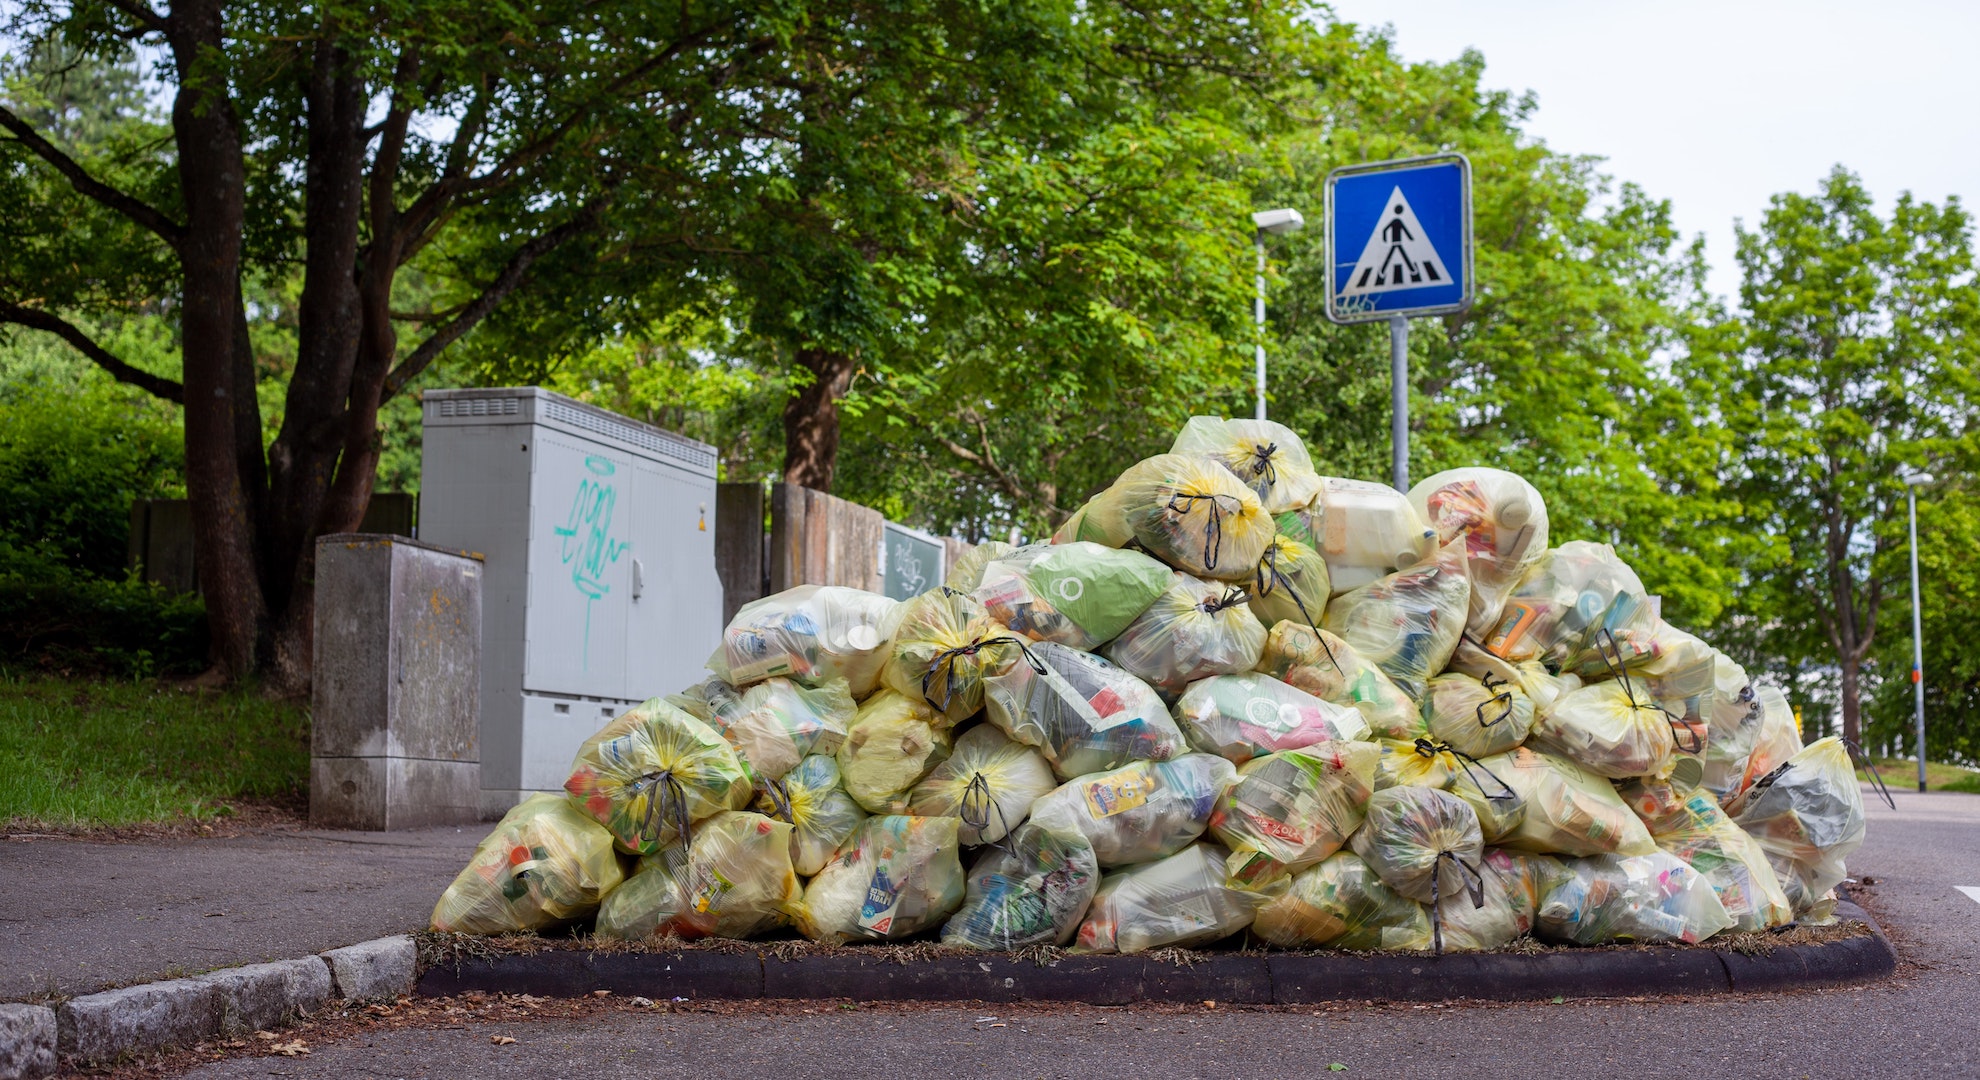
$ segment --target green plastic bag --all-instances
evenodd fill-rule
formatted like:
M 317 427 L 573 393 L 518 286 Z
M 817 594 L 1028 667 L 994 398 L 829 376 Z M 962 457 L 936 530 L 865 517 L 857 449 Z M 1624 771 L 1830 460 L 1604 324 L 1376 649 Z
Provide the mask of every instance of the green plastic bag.
M 1172 572 L 1161 563 L 1140 552 L 1112 548 L 1089 542 L 1027 545 L 986 566 L 973 596 L 984 605 L 991 617 L 1011 631 L 1036 641 L 1052 641 L 1089 652 L 1116 637 L 1157 599 L 1172 581 Z

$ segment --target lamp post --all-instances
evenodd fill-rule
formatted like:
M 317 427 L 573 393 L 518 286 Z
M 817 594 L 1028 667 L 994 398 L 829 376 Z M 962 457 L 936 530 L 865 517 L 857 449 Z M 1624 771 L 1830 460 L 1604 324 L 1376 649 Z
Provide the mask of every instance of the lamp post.
M 1263 421 L 1267 418 L 1266 401 L 1266 357 L 1263 339 L 1265 323 L 1266 279 L 1266 254 L 1265 241 L 1267 234 L 1279 235 L 1298 230 L 1304 225 L 1304 218 L 1296 209 L 1282 208 L 1254 213 L 1256 253 L 1256 286 L 1255 317 L 1258 333 L 1255 364 L 1256 390 L 1256 419 Z
M 1927 791 L 1925 742 L 1924 694 L 1922 680 L 1922 624 L 1917 545 L 1916 510 L 1916 490 L 1919 485 L 1932 483 L 1934 476 L 1923 472 L 1907 472 L 1900 477 L 1907 490 L 1914 658 L 1911 676 L 1914 687 L 1918 791 Z

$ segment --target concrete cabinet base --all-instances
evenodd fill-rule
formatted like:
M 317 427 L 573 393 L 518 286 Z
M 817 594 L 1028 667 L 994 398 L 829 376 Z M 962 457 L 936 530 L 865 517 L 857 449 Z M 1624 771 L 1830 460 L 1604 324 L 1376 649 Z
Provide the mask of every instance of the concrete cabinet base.
M 476 822 L 481 814 L 479 763 L 437 761 L 389 757 L 357 758 L 318 758 L 311 759 L 311 823 L 323 827 L 378 831 Z

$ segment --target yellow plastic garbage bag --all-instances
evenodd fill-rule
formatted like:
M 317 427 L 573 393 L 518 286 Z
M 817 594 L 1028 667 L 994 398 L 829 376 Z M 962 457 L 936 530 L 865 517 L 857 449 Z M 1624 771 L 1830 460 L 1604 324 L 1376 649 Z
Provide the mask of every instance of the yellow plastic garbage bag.
M 665 699 L 709 724 L 731 744 L 759 779 L 776 779 L 788 773 L 806 754 L 835 754 L 857 709 L 845 680 L 833 678 L 812 689 L 782 677 L 771 678 L 739 691 L 718 677 L 712 677 L 680 694 Z
M 512 808 L 475 850 L 468 863 L 442 895 L 431 913 L 430 928 L 436 931 L 488 935 L 549 929 L 590 916 L 605 896 L 620 885 L 624 875 L 610 833 L 562 796 L 538 793 Z
M 1251 584 L 1249 606 L 1263 626 L 1270 627 L 1284 619 L 1318 628 L 1331 594 L 1331 583 L 1325 561 L 1309 546 L 1292 537 L 1281 535 L 1274 538 L 1257 567 Z
M 1663 774 L 1681 754 L 1702 755 L 1705 734 L 1650 697 L 1647 688 L 1625 674 L 1623 678 L 1590 683 L 1562 698 L 1535 722 L 1529 739 L 1535 747 L 1571 759 L 1597 775 L 1618 779 Z
M 707 937 L 748 938 L 789 924 L 803 893 L 791 860 L 793 826 L 757 813 L 727 810 L 711 818 L 695 831 L 691 845 L 675 844 L 640 859 L 638 870 L 606 898 L 598 913 L 596 932 L 600 938 L 629 940 L 670 935 L 690 940 Z
M 1003 840 L 1026 819 L 1035 800 L 1059 786 L 1050 765 L 1037 750 L 1014 741 L 993 725 L 979 724 L 956 738 L 952 754 L 914 788 L 909 798 L 908 813 L 919 817 L 954 816 L 961 818 L 960 842 L 967 847 Z
M 710 725 L 657 697 L 640 705 L 611 721 L 581 745 L 564 788 L 578 805 L 609 830 L 623 851 L 641 855 L 660 850 L 697 822 L 723 810 L 740 809 L 751 799 L 752 779 L 733 747 Z
M 1743 765 L 1736 790 L 1724 800 L 1730 804 L 1758 781 L 1776 770 L 1803 750 L 1792 706 L 1781 691 L 1771 686 L 1756 687 L 1756 702 L 1759 707 L 1757 721 L 1751 733 L 1752 742 L 1744 756 Z
M 985 680 L 986 719 L 1020 743 L 1038 748 L 1061 781 L 1141 760 L 1164 761 L 1188 749 L 1184 737 L 1159 695 L 1144 682 L 1099 656 L 1048 642 L 1032 646 L 1028 662 L 1013 665 L 1008 672 Z
M 1722 802 L 1742 788 L 1747 761 L 1758 738 L 1762 718 L 1759 698 L 1761 689 L 1753 684 L 1742 667 L 1720 652 L 1715 656 L 1713 701 L 1707 716 L 1707 745 L 1702 759 L 1703 785 Z M 1780 705 L 1787 706 L 1783 697 Z
M 1641 822 L 1617 794 L 1612 784 L 1569 760 L 1526 747 L 1480 761 L 1519 795 L 1526 808 L 1516 829 L 1496 841 L 1501 845 L 1533 853 L 1584 856 L 1610 852 L 1638 856 L 1656 850 L 1656 845 Z
M 990 564 L 1008 556 L 1017 549 L 1011 544 L 1001 541 L 990 540 L 976 545 L 961 555 L 949 569 L 942 585 L 957 592 L 971 593 L 981 584 L 984 569 Z
M 1187 754 L 1164 762 L 1138 762 L 1108 771 L 1080 777 L 1037 799 L 1031 809 L 1032 821 L 1051 830 L 1077 832 L 1092 846 L 1099 866 L 1113 867 L 1142 863 L 1172 855 L 1202 836 L 1221 796 L 1237 781 L 1237 770 L 1225 759 L 1205 754 Z
M 1435 530 L 1428 527 L 1404 494 L 1383 484 L 1323 476 L 1321 490 L 1305 508 L 1276 515 L 1277 529 L 1319 552 L 1328 567 L 1331 586 L 1336 595 L 1370 584 L 1398 570 L 1409 568 L 1432 557 L 1438 546 Z
M 971 594 L 984 605 L 991 618 L 1012 632 L 1035 641 L 1051 641 L 1089 651 L 1115 638 L 1171 584 L 1172 571 L 1146 554 L 1078 541 L 1061 544 L 1033 544 L 1018 549 L 985 567 L 980 585 Z
M 1258 662 L 1268 635 L 1245 603 L 1245 591 L 1176 572 L 1164 593 L 1104 650 L 1104 655 L 1172 700 L 1180 695 L 1192 681 L 1210 676 L 1252 670 Z
M 1382 755 L 1373 778 L 1375 791 L 1401 784 L 1433 788 L 1455 795 L 1472 808 L 1479 821 L 1482 838 L 1486 844 L 1496 844 L 1516 831 L 1524 817 L 1525 803 L 1519 794 L 1499 776 L 1487 762 L 1504 763 L 1503 755 L 1480 760 L 1437 740 L 1421 737 L 1409 742 L 1381 740 Z
M 1366 825 L 1352 837 L 1351 847 L 1391 888 L 1412 899 L 1435 904 L 1445 896 L 1476 891 L 1478 862 L 1484 845 L 1475 812 L 1456 796 L 1434 788 L 1403 785 L 1377 791 L 1368 799 Z
M 1445 896 L 1434 911 L 1433 949 L 1437 951 L 1482 951 L 1501 948 L 1531 933 L 1539 903 L 1552 884 L 1565 876 L 1565 865 L 1552 857 L 1525 854 L 1499 848 L 1487 848 L 1478 864 L 1479 890 L 1476 904 L 1471 895 Z
M 873 814 L 899 814 L 905 812 L 911 790 L 949 756 L 953 745 L 944 719 L 920 701 L 887 689 L 870 696 L 862 705 L 836 756 L 844 789 L 863 809 Z
M 795 872 L 804 877 L 815 875 L 867 817 L 867 812 L 844 790 L 838 761 L 830 755 L 810 754 L 780 780 L 759 793 L 754 807 L 761 813 L 790 822 L 795 827 L 792 836 L 792 859 Z
M 1618 943 L 1701 942 L 1734 924 L 1706 877 L 1672 854 L 1655 850 L 1639 856 L 1603 855 L 1563 860 L 1568 875 L 1548 893 L 1540 906 L 1535 924 L 1538 935 L 1551 940 L 1582 945 Z
M 1239 769 L 1238 780 L 1219 801 L 1208 823 L 1211 834 L 1232 851 L 1226 874 L 1235 882 L 1257 887 L 1309 868 L 1341 848 L 1362 824 L 1372 792 L 1374 770 L 1381 748 L 1366 742 L 1329 742 L 1254 758 Z
M 1809 745 L 1774 770 L 1756 780 L 1726 807 L 1737 823 L 1764 849 L 1797 916 L 1813 913 L 1846 874 L 1845 859 L 1862 843 L 1866 832 L 1863 802 L 1849 755 L 1839 738 L 1827 737 Z
M 1166 858 L 1105 875 L 1078 933 L 1076 949 L 1081 952 L 1131 954 L 1162 947 L 1186 947 L 1211 943 L 1243 930 L 1251 922 L 1259 908 L 1276 894 L 1235 886 L 1225 876 L 1226 851 L 1212 844 L 1196 843 Z
M 1122 514 L 1138 544 L 1169 566 L 1200 577 L 1238 581 L 1249 579 L 1277 531 L 1273 518 L 1264 511 L 1256 494 L 1220 465 L 1206 458 L 1164 453 L 1132 466 L 1116 482 Z
M 1682 859 L 1707 877 L 1739 931 L 1760 931 L 1791 922 L 1795 914 L 1761 845 L 1730 819 L 1711 792 L 1701 789 L 1685 790 L 1665 780 L 1639 779 L 1622 786 L 1621 795 L 1650 831 L 1659 848 Z
M 1530 568 L 1505 602 L 1498 623 L 1482 640 L 1486 650 L 1513 661 L 1542 660 L 1555 670 L 1574 671 L 1585 676 L 1607 673 L 1593 646 L 1604 629 L 1626 641 L 1649 629 L 1655 620 L 1644 585 L 1632 569 L 1622 562 L 1609 545 L 1573 540 L 1550 550 Z
M 1208 677 L 1191 684 L 1174 706 L 1173 714 L 1195 750 L 1220 755 L 1241 766 L 1254 758 L 1282 750 L 1297 749 L 1325 741 L 1367 741 L 1371 736 L 1367 723 L 1355 709 L 1330 703 L 1263 673 L 1253 672 Z
M 1304 507 L 1319 493 L 1320 481 L 1305 445 L 1291 429 L 1272 421 L 1192 416 L 1179 433 L 1170 449 L 1171 454 L 1205 456 L 1222 464 L 1258 496 L 1267 513 L 1276 514 Z
M 745 604 L 730 621 L 722 642 L 707 667 L 730 685 L 742 687 L 780 675 L 814 687 L 834 678 L 846 679 L 852 697 L 862 700 L 877 687 L 879 674 L 890 653 L 902 605 L 886 596 L 843 587 L 804 585 Z
M 889 690 L 927 704 L 950 726 L 970 718 L 982 708 L 983 679 L 1003 671 L 1023 658 L 1025 642 L 992 620 L 982 605 L 968 595 L 940 588 L 906 601 L 895 636 L 893 653 L 881 671 L 881 681 Z
M 1422 709 L 1430 736 L 1476 759 L 1509 751 L 1526 742 L 1536 720 L 1533 704 L 1520 684 L 1501 681 L 1489 672 L 1483 681 L 1464 674 L 1450 672 L 1431 678 Z
M 1411 505 L 1437 534 L 1440 546 L 1460 537 L 1464 538 L 1471 592 L 1467 625 L 1469 633 L 1482 638 L 1495 628 L 1507 597 L 1527 571 L 1548 552 L 1548 515 L 1540 494 L 1522 477 L 1496 468 L 1468 467 L 1440 472 L 1416 484 L 1408 494 Z
M 1409 740 L 1427 733 L 1418 705 L 1379 668 L 1363 659 L 1358 652 L 1332 633 L 1284 620 L 1272 628 L 1255 669 L 1333 704 L 1353 707 L 1360 713 L 1375 737 Z
M 1349 644 L 1360 655 L 1380 668 L 1413 700 L 1420 701 L 1427 692 L 1428 679 L 1444 670 L 1464 630 L 1469 591 L 1462 543 L 1456 541 L 1440 549 L 1434 560 L 1395 573 L 1334 599 L 1328 606 L 1322 626 Z
M 1392 890 L 1358 855 L 1344 849 L 1294 877 L 1288 890 L 1261 907 L 1250 930 L 1267 943 L 1284 948 L 1327 947 L 1360 951 L 1423 950 L 1432 948 L 1432 929 L 1427 907 Z
M 1037 945 L 1062 946 L 1071 942 L 1096 892 L 1102 876 L 1090 844 L 1077 831 L 1046 827 L 1032 821 L 1016 829 L 1007 845 L 986 849 L 970 870 L 962 907 L 943 925 L 943 945 L 984 950 L 1010 951 Z
M 835 858 L 807 884 L 795 918 L 798 930 L 812 940 L 836 945 L 865 940 L 899 940 L 938 925 L 960 907 L 965 895 L 964 876 L 959 858 L 959 818 L 926 818 L 907 816 L 877 816 L 868 818 Z

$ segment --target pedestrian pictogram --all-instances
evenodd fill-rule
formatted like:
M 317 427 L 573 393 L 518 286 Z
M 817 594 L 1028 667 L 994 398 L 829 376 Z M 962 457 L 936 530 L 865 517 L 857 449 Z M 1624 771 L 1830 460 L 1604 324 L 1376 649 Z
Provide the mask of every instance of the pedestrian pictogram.
M 1452 283 L 1453 277 L 1431 243 L 1401 187 L 1396 185 L 1387 199 L 1386 208 L 1346 280 L 1342 295 L 1351 296 Z
M 1352 165 L 1333 171 L 1327 184 L 1328 314 L 1335 321 L 1348 323 L 1387 318 L 1436 315 L 1465 310 L 1472 298 L 1469 165 L 1460 154 Z

